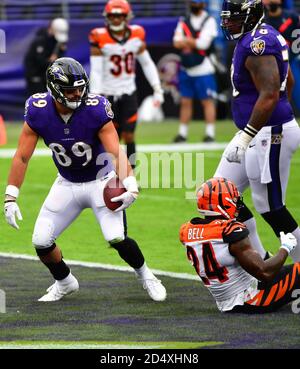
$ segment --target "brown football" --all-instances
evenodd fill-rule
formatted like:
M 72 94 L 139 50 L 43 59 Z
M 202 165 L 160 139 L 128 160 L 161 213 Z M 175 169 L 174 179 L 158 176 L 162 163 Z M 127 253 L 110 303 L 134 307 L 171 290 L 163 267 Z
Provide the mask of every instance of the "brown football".
M 110 209 L 110 210 L 114 210 L 121 206 L 122 202 L 121 201 L 115 202 L 111 202 L 111 198 L 119 196 L 125 192 L 127 191 L 118 177 L 112 177 L 106 184 L 103 191 L 103 197 L 106 207 Z

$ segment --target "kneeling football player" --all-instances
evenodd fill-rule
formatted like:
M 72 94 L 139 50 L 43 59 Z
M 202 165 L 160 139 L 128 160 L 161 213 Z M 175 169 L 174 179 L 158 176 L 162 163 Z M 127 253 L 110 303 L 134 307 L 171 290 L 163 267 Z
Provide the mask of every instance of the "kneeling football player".
M 180 229 L 180 240 L 186 248 L 188 258 L 192 263 L 199 277 L 215 299 L 218 309 L 222 312 L 265 313 L 274 311 L 293 300 L 293 290 L 300 288 L 300 263 L 283 266 L 290 252 L 298 245 L 296 239 L 291 233 L 285 234 L 281 232 L 280 239 L 281 245 L 276 255 L 264 261 L 258 252 L 252 247 L 248 236 L 249 232 L 244 224 L 235 219 L 243 205 L 241 197 L 235 185 L 230 181 L 220 177 L 211 179 L 202 184 L 197 193 L 197 208 L 204 218 L 197 217 L 182 225 Z

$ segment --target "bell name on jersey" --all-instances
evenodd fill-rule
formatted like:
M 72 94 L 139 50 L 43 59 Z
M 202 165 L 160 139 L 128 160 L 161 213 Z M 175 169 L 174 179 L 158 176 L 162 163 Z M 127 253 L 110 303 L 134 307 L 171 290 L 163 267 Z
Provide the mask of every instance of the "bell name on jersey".
M 230 252 L 230 244 L 237 242 L 248 237 L 249 232 L 245 225 L 233 219 L 229 220 L 211 220 L 199 218 L 194 218 L 189 222 L 182 225 L 180 229 L 180 240 L 186 248 L 187 256 L 204 284 L 215 298 L 218 301 L 228 300 L 237 294 L 247 289 L 252 282 L 254 278 L 241 267 L 234 256 Z

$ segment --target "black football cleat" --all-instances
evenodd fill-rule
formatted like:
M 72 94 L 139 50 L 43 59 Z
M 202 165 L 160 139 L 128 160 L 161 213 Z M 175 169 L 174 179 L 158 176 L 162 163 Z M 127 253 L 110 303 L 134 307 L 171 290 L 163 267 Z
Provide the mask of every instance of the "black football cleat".
M 182 136 L 179 134 L 174 138 L 173 143 L 179 143 L 186 142 L 186 138 Z
M 208 143 L 215 142 L 215 141 L 214 137 L 209 136 L 205 136 L 203 139 L 203 142 Z

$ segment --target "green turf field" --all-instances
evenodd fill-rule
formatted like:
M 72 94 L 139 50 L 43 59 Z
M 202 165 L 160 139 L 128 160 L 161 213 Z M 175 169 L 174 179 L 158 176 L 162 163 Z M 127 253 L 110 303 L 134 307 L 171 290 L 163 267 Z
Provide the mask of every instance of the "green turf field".
M 193 272 L 185 257 L 184 249 L 178 241 L 178 232 L 181 224 L 197 214 L 194 201 L 184 199 L 186 189 L 147 188 L 142 190 L 138 200 L 127 212 L 129 235 L 138 241 L 147 259 L 149 265 L 153 268 L 177 272 Z M 19 203 L 24 220 L 20 224 L 20 231 L 7 226 L 2 216 L 0 220 L 1 234 L 1 252 L 9 252 L 35 254 L 31 244 L 31 235 L 36 217 L 41 205 L 49 190 L 56 176 L 56 169 L 50 157 L 32 157 L 18 203 Z M 113 249 L 109 249 L 104 241 L 100 230 L 91 211 L 86 209 L 69 229 L 58 239 L 58 243 L 62 248 L 65 258 L 100 262 L 121 265 L 125 265 Z M 137 131 L 137 140 L 138 144 L 151 143 L 170 143 L 177 130 L 177 122 L 168 122 L 163 124 L 140 124 Z M 297 219 L 300 219 L 300 210 L 297 206 L 299 199 L 298 185 L 300 178 L 300 174 L 298 170 L 300 156 L 298 152 L 294 157 L 292 164 L 287 200 L 287 204 Z M 258 215 L 257 221 L 261 237 L 268 250 L 275 251 L 278 246 L 278 242 L 270 229 Z M 204 152 L 204 177 L 208 178 L 213 174 L 221 155 L 221 151 Z M 235 131 L 234 125 L 227 122 L 219 122 L 217 126 L 217 137 L 220 142 L 228 141 Z M 20 125 L 8 125 L 8 143 L 5 147 L 16 147 L 17 138 L 20 130 Z M 11 159 L 0 159 L 1 171 L 0 189 L 3 194 Z M 203 124 L 195 123 L 191 125 L 190 142 L 199 142 L 203 134 Z M 248 191 L 244 196 L 248 205 L 253 209 Z M 44 147 L 42 141 L 39 146 Z
M 0 341 L 23 342 L 85 341 L 92 345 L 94 341 L 122 344 L 144 341 L 154 346 L 171 341 L 174 349 L 189 342 L 188 348 L 214 345 L 217 341 L 221 347 L 295 347 L 300 345 L 300 338 L 294 329 L 297 318 L 287 306 L 279 316 L 286 333 L 281 336 L 277 328 L 278 315 L 272 314 L 262 323 L 260 316 L 246 321 L 243 317 L 225 317 L 219 313 L 207 291 L 197 281 L 185 281 L 161 277 L 168 289 L 168 300 L 163 304 L 153 305 L 141 289 L 136 293 L 136 282 L 131 275 L 124 277 L 116 272 L 102 272 L 98 282 L 95 272 L 91 281 L 89 273 L 78 268 L 78 274 L 82 273 L 80 293 L 51 306 L 40 306 L 35 302 L 51 281 L 48 273 L 40 263 L 9 260 L 9 268 L 3 268 L 0 277 L 0 288 L 7 291 L 7 314 L 0 314 Z M 178 239 L 179 228 L 182 223 L 197 215 L 195 202 L 185 199 L 186 189 L 142 188 L 138 201 L 127 211 L 129 235 L 137 240 L 151 268 L 172 272 L 195 274 L 185 255 L 185 251 Z M 6 224 L 4 217 L 0 217 L 1 241 L 0 252 L 35 255 L 31 242 L 31 233 L 40 207 L 56 175 L 56 169 L 50 157 L 33 157 L 18 201 L 24 220 L 19 223 L 21 230 L 17 231 Z M 87 209 L 57 241 L 66 259 L 126 266 L 115 251 L 107 246 L 91 211 Z M 170 121 L 162 124 L 140 124 L 137 130 L 137 144 L 169 144 L 177 131 L 177 122 Z M 293 157 L 287 199 L 287 205 L 299 222 L 300 217 L 298 184 L 300 180 L 299 164 L 300 156 L 298 151 Z M 267 250 L 276 251 L 280 244 L 268 226 L 257 216 L 259 233 Z M 204 179 L 213 175 L 222 151 L 206 151 L 204 155 Z M 217 122 L 217 142 L 228 142 L 236 130 L 231 122 Z M 204 131 L 203 122 L 191 124 L 189 143 L 201 142 Z M 9 143 L 2 148 L 15 148 L 20 128 L 17 124 L 7 125 Z M 0 163 L 1 172 L 0 189 L 4 194 L 11 159 L 2 159 Z M 248 190 L 243 196 L 249 207 L 254 211 Z M 139 327 L 138 332 L 128 333 L 128 328 L 135 324 Z M 47 322 L 42 324 L 40 319 L 43 314 L 49 315 Z M 0 258 L 0 264 L 7 265 L 7 258 Z M 195 320 L 198 331 L 192 333 Z M 94 324 L 100 324 L 101 328 L 98 332 Z M 115 302 L 117 309 L 110 310 Z M 233 334 L 223 334 L 228 329 Z M 76 329 L 77 319 L 81 322 Z M 45 147 L 41 141 L 38 147 Z M 277 338 L 270 343 L 273 335 Z M 6 277 L 9 269 L 11 277 Z M 56 320 L 52 327 L 51 319 Z M 201 337 L 196 335 L 201 330 Z M 36 281 L 31 285 L 33 277 Z M 152 327 L 147 334 L 148 327 Z

